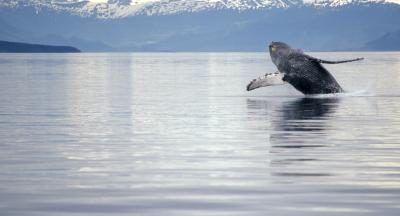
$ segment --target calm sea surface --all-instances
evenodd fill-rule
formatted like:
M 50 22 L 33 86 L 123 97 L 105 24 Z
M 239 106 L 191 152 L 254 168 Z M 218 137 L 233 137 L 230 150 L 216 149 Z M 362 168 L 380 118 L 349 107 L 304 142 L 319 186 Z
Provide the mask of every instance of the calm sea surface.
M 170 216 L 243 215 L 400 215 L 400 53 L 311 53 L 314 56 L 331 60 L 358 57 L 366 57 L 362 62 L 326 66 L 349 93 L 335 96 L 306 98 L 288 85 L 260 89 L 250 92 L 244 90 L 250 80 L 275 69 L 266 53 L 225 53 L 95 54 L 0 54 L 0 215 L 36 216 L 71 215 L 111 215 Z

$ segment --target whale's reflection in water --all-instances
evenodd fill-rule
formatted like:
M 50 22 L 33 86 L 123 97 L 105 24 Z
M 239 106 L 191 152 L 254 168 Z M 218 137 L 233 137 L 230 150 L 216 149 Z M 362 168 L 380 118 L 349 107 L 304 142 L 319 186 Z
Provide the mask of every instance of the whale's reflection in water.
M 320 170 L 307 167 L 303 165 L 317 162 L 324 159 L 319 156 L 318 152 L 326 151 L 331 145 L 327 136 L 331 127 L 329 119 L 336 114 L 335 113 L 339 106 L 340 99 L 335 97 L 330 98 L 297 98 L 289 101 L 263 100 L 248 100 L 247 105 L 249 110 L 257 111 L 266 118 L 267 122 L 270 124 L 266 132 L 269 136 L 270 152 L 270 160 L 273 175 L 282 176 L 307 177 L 314 176 L 328 176 L 333 175 L 325 170 Z
M 282 114 L 282 121 L 279 121 L 280 125 L 278 126 L 280 130 L 287 131 L 321 131 L 325 130 L 326 122 L 324 118 L 335 112 L 335 110 L 338 106 L 339 98 L 302 98 L 294 101 L 291 101 L 284 104 L 281 110 Z

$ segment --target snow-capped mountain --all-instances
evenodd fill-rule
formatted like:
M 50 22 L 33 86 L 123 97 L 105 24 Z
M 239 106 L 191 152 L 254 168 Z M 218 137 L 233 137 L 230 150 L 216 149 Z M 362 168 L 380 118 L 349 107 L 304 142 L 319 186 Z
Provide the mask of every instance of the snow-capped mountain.
M 243 0 L 0 0 L 0 40 L 56 45 L 67 45 L 76 47 L 84 51 L 263 51 L 267 42 L 275 40 L 284 41 L 296 47 L 304 47 L 314 50 L 346 50 L 364 48 L 366 43 L 381 38 L 378 44 L 385 44 L 381 41 L 398 35 L 383 38 L 386 34 L 400 31 L 400 4 L 396 2 L 400 0 Z
M 248 10 L 257 10 L 275 8 L 284 8 L 308 6 L 317 7 L 338 7 L 348 5 L 363 5 L 372 3 L 377 4 L 384 4 L 391 3 L 400 4 L 400 0 L 107 0 L 18 0 L 5 0 L 0 3 L 0 7 L 16 8 L 27 7 L 34 7 L 39 14 L 41 10 L 50 10 L 62 12 L 67 12 L 84 17 L 111 18 L 121 18 L 143 14 L 150 15 L 162 15 L 175 14 L 185 12 L 196 12 L 212 10 L 235 10 L 239 11 Z

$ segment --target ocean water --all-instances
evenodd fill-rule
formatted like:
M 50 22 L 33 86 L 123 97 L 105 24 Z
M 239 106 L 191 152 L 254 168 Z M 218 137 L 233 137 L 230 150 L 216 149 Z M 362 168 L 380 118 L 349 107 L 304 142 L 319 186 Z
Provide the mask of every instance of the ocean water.
M 24 216 L 82 215 L 165 215 L 205 216 L 211 215 L 400 215 L 400 52 L 371 53 L 312 53 L 313 56 L 333 60 L 365 56 L 365 61 L 336 65 L 325 65 L 348 93 L 327 96 L 305 97 L 288 85 L 269 87 L 246 92 L 246 85 L 251 79 L 276 70 L 267 53 L 119 53 L 45 54 L 0 54 L 0 214 Z

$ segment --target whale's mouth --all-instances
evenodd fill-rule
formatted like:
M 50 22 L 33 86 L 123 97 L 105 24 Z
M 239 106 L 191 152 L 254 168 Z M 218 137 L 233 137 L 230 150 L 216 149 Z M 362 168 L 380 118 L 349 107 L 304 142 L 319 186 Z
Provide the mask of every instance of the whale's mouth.
M 263 76 L 256 78 L 258 79 L 253 79 L 247 86 L 247 91 L 249 91 L 262 87 L 264 87 L 276 85 L 281 85 L 285 83 L 282 79 L 283 79 L 284 74 L 279 72 L 274 72 L 276 73 L 268 73 Z

